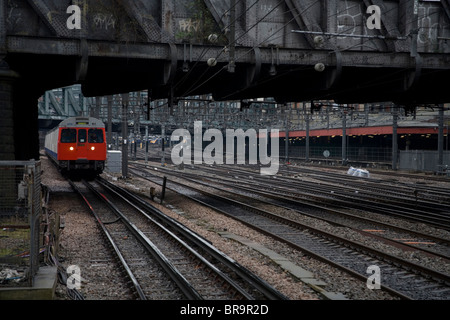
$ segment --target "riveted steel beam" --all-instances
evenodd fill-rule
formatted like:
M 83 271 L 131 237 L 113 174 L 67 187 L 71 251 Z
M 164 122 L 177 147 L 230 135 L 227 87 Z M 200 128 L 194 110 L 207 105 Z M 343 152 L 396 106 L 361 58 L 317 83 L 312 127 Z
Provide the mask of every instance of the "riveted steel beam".
M 51 14 L 49 14 L 53 11 L 48 7 L 45 1 L 37 0 L 28 0 L 29 5 L 32 7 L 53 35 L 57 36 L 61 35 L 67 31 L 67 29 L 66 24 L 61 22 L 61 21 L 56 22 L 55 20 L 51 21 Z
M 161 27 L 157 22 L 158 18 L 154 16 L 154 10 L 146 6 L 151 4 L 151 2 L 144 3 L 140 0 L 130 1 L 127 6 L 124 7 L 124 9 L 133 21 L 136 21 L 136 24 L 142 33 L 146 35 L 147 40 L 150 42 L 161 41 L 161 35 L 162 31 Z
M 123 59 L 165 60 L 172 61 L 172 53 L 174 52 L 168 44 L 162 43 L 131 43 L 124 44 L 105 41 L 87 40 L 89 57 L 103 57 Z M 11 36 L 7 38 L 8 53 L 59 55 L 64 56 L 78 56 L 81 51 L 79 40 Z M 406 52 L 389 54 L 369 51 L 344 51 L 342 53 L 342 66 L 362 67 L 367 68 L 375 67 L 412 68 L 416 67 L 415 61 Z M 282 48 L 277 48 L 277 61 L 279 65 L 314 65 L 319 62 L 332 66 L 336 66 L 333 50 L 317 50 Z M 205 45 L 192 45 L 192 60 L 206 63 L 209 57 L 217 57 L 218 63 L 228 62 L 228 55 L 224 51 L 222 47 L 212 46 L 207 47 L 209 55 L 204 55 Z M 450 56 L 437 53 L 422 53 L 423 63 L 423 68 L 433 68 L 450 69 Z M 255 64 L 254 51 L 246 47 L 236 47 L 237 63 L 246 64 Z M 260 47 L 261 64 L 272 64 L 273 60 L 272 47 Z M 173 44 L 177 49 L 177 61 L 183 63 L 183 44 Z
M 441 0 L 441 3 L 448 18 L 450 19 L 450 0 Z
M 293 0 L 285 0 L 286 4 L 290 11 L 299 28 L 303 30 L 314 31 L 322 31 L 321 27 L 319 22 L 314 15 L 311 14 L 311 5 L 306 5 L 305 1 Z M 309 44 L 312 48 L 316 47 L 313 38 L 309 36 L 305 36 L 305 37 Z M 320 2 L 313 3 L 320 6 Z

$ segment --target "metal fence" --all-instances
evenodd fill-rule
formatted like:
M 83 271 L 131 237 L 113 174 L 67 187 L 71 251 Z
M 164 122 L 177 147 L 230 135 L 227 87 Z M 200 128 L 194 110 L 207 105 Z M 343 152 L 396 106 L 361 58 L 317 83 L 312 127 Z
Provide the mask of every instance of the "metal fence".
M 400 150 L 399 157 L 399 169 L 405 170 L 420 171 L 439 172 L 443 174 L 449 174 L 443 171 L 447 165 L 450 169 L 450 151 L 443 151 L 443 165 L 440 169 L 438 165 L 439 161 L 439 156 L 438 151 L 426 150 Z
M 390 163 L 392 160 L 392 148 L 364 147 L 347 147 L 346 159 L 350 161 L 373 162 Z M 342 160 L 342 147 L 312 146 L 309 149 L 309 158 L 317 160 L 319 159 L 326 160 Z M 293 159 L 295 158 L 306 159 L 306 147 L 302 146 L 289 146 L 289 158 Z M 280 158 L 285 157 L 285 150 L 284 146 L 280 145 Z
M 450 176 L 450 151 L 443 151 L 443 165 L 439 167 L 439 163 L 438 151 L 428 150 L 399 150 L 398 167 L 401 170 L 407 170 L 421 172 L 435 172 L 441 174 Z M 348 147 L 346 160 L 371 163 L 379 163 L 392 164 L 392 148 L 363 147 Z M 309 159 L 314 160 L 342 160 L 342 147 L 321 147 L 311 146 L 309 149 Z M 306 159 L 306 147 L 302 146 L 289 146 L 289 159 L 297 159 Z M 280 150 L 279 154 L 280 158 L 285 158 L 285 150 L 284 146 L 280 146 Z
M 0 286 L 6 287 L 22 285 L 31 286 L 32 280 L 38 269 L 39 265 L 39 252 L 42 239 L 40 235 L 41 201 L 41 165 L 40 161 L 0 161 Z

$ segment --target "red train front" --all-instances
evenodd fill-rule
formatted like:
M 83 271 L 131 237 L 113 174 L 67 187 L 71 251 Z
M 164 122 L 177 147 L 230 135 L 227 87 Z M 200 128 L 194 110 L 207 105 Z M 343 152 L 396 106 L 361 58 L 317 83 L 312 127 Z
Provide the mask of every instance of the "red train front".
M 70 172 L 75 170 L 79 171 L 94 172 L 98 174 L 103 171 L 105 164 L 107 153 L 105 134 L 105 126 L 103 122 L 97 119 L 90 117 L 72 117 L 61 122 L 59 126 L 47 134 L 45 144 L 46 153 L 55 161 L 62 171 Z

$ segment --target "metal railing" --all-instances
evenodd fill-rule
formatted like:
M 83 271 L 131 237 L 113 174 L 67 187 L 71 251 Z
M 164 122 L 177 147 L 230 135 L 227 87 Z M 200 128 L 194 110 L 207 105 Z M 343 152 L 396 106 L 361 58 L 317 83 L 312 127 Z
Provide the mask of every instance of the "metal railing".
M 407 151 L 401 150 L 399 154 L 399 168 L 403 170 L 435 172 L 442 175 L 448 175 L 448 168 L 450 165 L 450 151 L 443 151 L 443 162 L 441 166 L 439 163 L 439 152 L 432 150 L 411 150 Z
M 39 267 L 39 252 L 42 239 L 40 235 L 41 201 L 41 162 L 32 160 L 30 161 L 0 161 L 0 286 L 13 286 L 22 285 L 31 286 L 34 277 Z
M 346 158 L 349 161 L 371 162 L 390 163 L 392 160 L 392 148 L 366 147 L 347 147 Z M 326 160 L 342 160 L 342 147 L 318 146 L 311 146 L 309 149 L 309 158 L 317 160 L 319 159 Z M 293 159 L 297 158 L 304 159 L 306 158 L 306 147 L 302 146 L 289 146 L 289 158 Z M 280 145 L 280 153 L 279 151 L 280 158 L 285 157 L 285 151 L 284 146 Z

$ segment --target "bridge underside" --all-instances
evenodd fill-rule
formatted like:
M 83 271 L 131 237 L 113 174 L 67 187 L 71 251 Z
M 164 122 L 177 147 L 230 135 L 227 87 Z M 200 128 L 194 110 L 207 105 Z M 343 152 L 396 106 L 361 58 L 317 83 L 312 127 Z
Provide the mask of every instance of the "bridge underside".
M 391 101 L 409 108 L 419 104 L 433 104 L 449 102 L 448 80 L 450 76 L 450 0 L 432 1 L 416 1 L 350 0 L 316 1 L 312 0 L 261 0 L 257 1 L 189 0 L 120 0 L 42 0 L 10 1 L 0 3 L 0 107 L 4 115 L 1 136 L 14 136 L 0 140 L 0 159 L 23 159 L 38 158 L 36 101 L 45 91 L 78 83 L 87 97 L 148 90 L 152 99 L 168 98 L 173 103 L 179 97 L 212 93 L 215 100 L 234 100 L 272 96 L 279 102 L 331 99 L 344 103 Z M 374 5 L 380 8 L 379 28 L 368 28 L 370 15 L 365 11 Z M 80 7 L 80 29 L 69 28 L 70 18 L 77 19 L 76 13 L 66 11 L 71 4 Z
M 238 100 L 260 97 L 274 97 L 277 102 L 305 101 L 323 99 L 332 99 L 340 103 L 357 103 L 387 101 L 393 101 L 407 108 L 413 108 L 417 105 L 444 103 L 450 101 L 450 91 L 446 79 L 450 79 L 450 70 L 440 68 L 420 70 L 420 75 L 416 76 L 416 69 L 411 68 L 345 66 L 340 70 L 338 75 L 334 65 L 321 72 L 316 71 L 313 65 L 277 65 L 275 75 L 271 65 L 262 64 L 256 78 L 253 64 L 237 64 L 234 74 L 227 71 L 227 63 L 220 63 L 210 68 L 206 63 L 198 64 L 187 71 L 183 71 L 183 63 L 177 62 L 176 71 L 172 76 L 171 82 L 165 83 L 165 79 L 170 77 L 166 61 L 157 60 L 118 58 L 89 58 L 89 70 L 84 81 L 76 81 L 76 73 L 77 57 L 49 56 L 34 57 L 21 54 L 11 54 L 6 57 L 9 67 L 20 75 L 14 83 L 15 137 L 16 159 L 27 159 L 39 157 L 36 145 L 37 137 L 32 134 L 37 128 L 37 114 L 36 101 L 46 90 L 70 85 L 77 82 L 82 84 L 83 94 L 88 97 L 130 92 L 149 89 L 151 99 L 173 98 L 212 93 L 215 100 Z M 53 67 L 50 71 L 47 67 L 50 63 Z
M 89 57 L 89 67 L 83 80 L 77 80 L 77 67 L 79 58 L 61 55 L 46 55 L 38 56 L 23 54 L 8 54 L 5 59 L 11 69 L 18 73 L 29 88 L 38 98 L 44 91 L 78 83 L 82 84 L 83 94 L 88 97 L 122 93 L 150 89 L 152 99 L 173 98 L 212 93 L 215 100 L 235 100 L 262 97 L 273 97 L 280 102 L 326 99 L 333 99 L 341 103 L 355 103 L 391 101 L 401 105 L 430 104 L 450 102 L 450 92 L 446 79 L 450 79 L 450 68 L 435 67 L 421 68 L 416 63 L 416 59 L 412 58 L 406 53 L 396 55 L 399 62 L 396 67 L 380 63 L 361 65 L 352 64 L 336 66 L 332 57 L 324 61 L 322 57 L 333 53 L 322 52 L 315 57 L 314 52 L 303 65 L 300 60 L 295 63 L 274 65 L 270 64 L 237 63 L 234 73 L 228 72 L 228 62 L 223 61 L 212 67 L 208 66 L 207 62 L 197 62 L 186 65 L 180 58 L 173 65 L 168 60 L 122 57 Z M 450 58 L 427 53 L 423 59 L 447 61 L 450 67 Z M 316 72 L 314 60 L 325 62 L 325 70 Z M 376 57 L 374 53 L 358 53 L 368 59 Z M 302 55 L 304 51 L 293 54 Z M 348 60 L 353 58 L 350 54 Z

